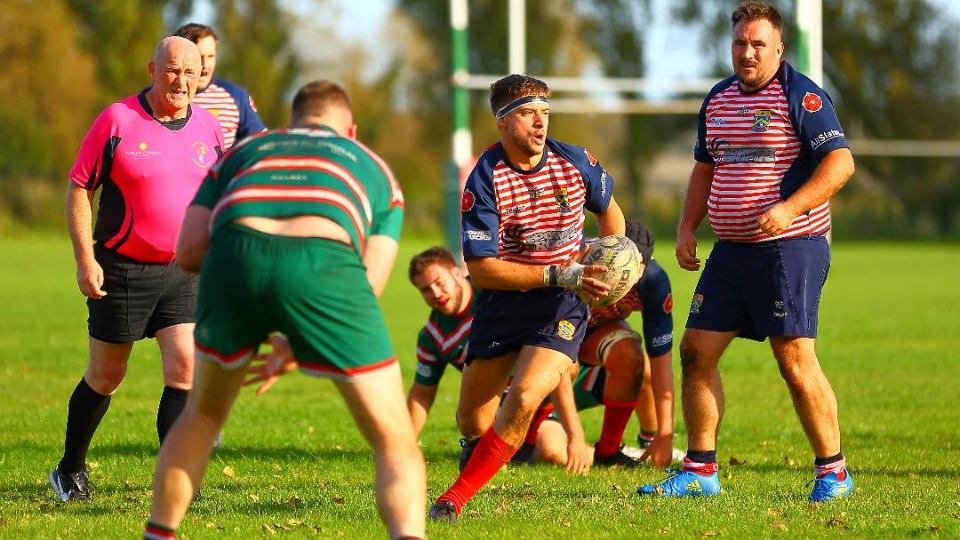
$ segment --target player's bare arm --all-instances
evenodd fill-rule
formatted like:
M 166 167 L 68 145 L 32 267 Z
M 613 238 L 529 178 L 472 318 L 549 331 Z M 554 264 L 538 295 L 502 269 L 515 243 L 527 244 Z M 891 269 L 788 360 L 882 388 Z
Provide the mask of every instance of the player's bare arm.
M 93 299 L 103 298 L 107 293 L 101 289 L 104 281 L 103 270 L 94 258 L 91 220 L 94 192 L 86 189 L 70 181 L 66 198 L 66 218 L 69 234 L 73 247 L 74 256 L 77 267 L 76 277 L 78 286 L 81 292 L 85 297 Z
M 625 218 L 621 208 L 612 196 L 605 211 L 596 214 L 598 229 L 601 236 L 616 235 L 625 235 Z
M 586 442 L 585 437 L 576 407 L 572 384 L 575 371 L 572 366 L 562 378 L 557 388 L 550 394 L 550 398 L 554 405 L 561 425 L 567 435 L 567 457 L 565 468 L 567 472 L 584 474 L 588 472 L 593 460 L 593 454 L 590 447 Z
M 366 274 L 375 296 L 379 297 L 385 287 L 396 258 L 399 249 L 398 242 L 393 238 L 383 235 L 372 235 L 368 238 L 366 249 L 363 255 L 363 261 L 367 269 Z
M 197 205 L 191 205 L 186 212 L 176 247 L 176 261 L 183 270 L 189 272 L 198 272 L 209 247 L 210 236 L 209 231 L 209 220 L 211 213 L 211 209 Z
M 676 257 L 680 267 L 686 270 L 695 271 L 700 269 L 700 261 L 697 257 L 697 244 L 695 232 L 707 215 L 707 205 L 714 168 L 713 164 L 702 162 L 697 162 L 692 171 L 677 234 Z
M 774 237 L 788 229 L 796 217 L 824 203 L 843 186 L 856 170 L 852 154 L 848 148 L 838 148 L 825 156 L 821 161 L 808 181 L 786 200 L 776 204 L 765 210 L 759 219 L 759 225 L 761 230 Z
M 413 423 L 415 434 L 419 435 L 425 423 L 437 395 L 438 386 L 429 386 L 421 384 L 413 381 L 407 397 L 407 406 Z
M 593 272 L 600 273 L 607 271 L 604 265 L 580 265 L 578 261 L 582 252 L 555 268 L 556 282 L 544 277 L 550 273 L 550 265 L 534 265 L 511 262 L 489 257 L 467 259 L 467 264 L 471 278 L 478 288 L 497 290 L 526 290 L 548 286 L 562 286 L 570 290 L 583 291 L 594 296 L 602 296 L 609 292 L 609 285 L 593 278 L 583 277 L 587 273 Z

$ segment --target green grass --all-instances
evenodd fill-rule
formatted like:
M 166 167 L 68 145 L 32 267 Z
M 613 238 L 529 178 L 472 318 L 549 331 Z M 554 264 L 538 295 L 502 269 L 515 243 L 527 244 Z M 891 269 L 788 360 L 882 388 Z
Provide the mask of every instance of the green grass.
M 522 467 L 503 471 L 469 504 L 457 527 L 429 523 L 428 534 L 434 538 L 553 538 L 586 539 L 656 537 L 799 538 L 960 538 L 960 415 L 955 395 L 960 375 L 960 289 L 956 276 L 960 255 L 957 245 L 839 244 L 834 246 L 834 266 L 826 288 L 818 344 L 819 357 L 838 395 L 845 452 L 858 487 L 852 498 L 816 508 L 806 504 L 812 457 L 766 344 L 736 341 L 721 364 L 728 402 L 719 444 L 723 496 L 702 500 L 641 499 L 633 493 L 637 485 L 660 479 L 658 471 L 594 471 L 586 476 L 571 476 L 552 466 Z M 0 538 L 137 538 L 150 506 L 150 487 L 157 445 L 154 424 L 161 377 L 156 344 L 148 341 L 136 345 L 127 376 L 97 434 L 89 454 L 95 497 L 86 504 L 58 504 L 45 479 L 61 452 L 67 400 L 86 364 L 85 305 L 75 285 L 70 245 L 64 237 L 28 236 L 0 240 L 0 280 L 6 297 L 0 315 Z M 180 538 L 384 538 L 373 502 L 371 455 L 330 383 L 291 374 L 260 399 L 245 391 L 224 432 L 226 448 L 215 452 L 203 486 L 204 499 L 193 506 L 180 530 Z M 408 384 L 413 373 L 415 336 L 428 311 L 405 278 L 407 259 L 433 240 L 406 237 L 383 303 Z M 428 465 L 428 498 L 433 499 L 455 479 L 458 434 L 454 420 L 459 377 L 453 372 L 445 380 L 421 440 Z M 674 282 L 677 334 L 697 275 L 677 269 L 669 241 L 660 241 L 658 255 Z M 588 439 L 599 433 L 600 411 L 582 414 Z M 678 405 L 678 446 L 683 446 L 684 433 Z

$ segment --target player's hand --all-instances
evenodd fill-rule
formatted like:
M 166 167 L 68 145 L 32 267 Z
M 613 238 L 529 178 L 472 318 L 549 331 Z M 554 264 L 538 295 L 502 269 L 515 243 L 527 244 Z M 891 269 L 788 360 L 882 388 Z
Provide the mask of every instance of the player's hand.
M 780 202 L 768 208 L 760 217 L 758 221 L 758 225 L 762 231 L 772 237 L 783 233 L 789 228 L 796 216 L 792 209 L 784 202 Z
M 102 268 L 94 258 L 87 261 L 79 262 L 76 275 L 77 283 L 81 293 L 86 297 L 92 299 L 99 299 L 107 295 L 107 291 L 101 290 L 104 282 L 104 274 Z
M 697 258 L 697 243 L 695 235 L 692 231 L 679 231 L 676 246 L 676 256 L 679 266 L 684 269 L 690 271 L 696 271 L 700 269 L 700 259 Z
M 585 246 L 579 253 L 560 265 L 558 279 L 558 284 L 567 289 L 580 293 L 580 297 L 596 299 L 607 295 L 610 290 L 610 286 L 604 282 L 591 276 L 596 275 L 601 275 L 607 271 L 607 266 L 599 264 L 584 265 L 579 262 L 588 250 Z
M 673 448 L 673 434 L 657 434 L 638 460 L 642 463 L 649 459 L 654 468 L 663 470 L 669 466 L 672 460 Z
M 268 340 L 272 347 L 272 351 L 268 353 L 262 353 L 253 357 L 248 368 L 248 374 L 242 385 L 246 386 L 261 383 L 254 393 L 258 396 L 262 395 L 284 374 L 295 369 L 297 365 L 288 341 L 283 335 L 273 334 Z
M 593 447 L 587 444 L 585 440 L 581 438 L 580 440 L 570 439 L 567 445 L 567 461 L 565 465 L 565 470 L 570 473 L 583 474 L 588 473 L 593 461 Z

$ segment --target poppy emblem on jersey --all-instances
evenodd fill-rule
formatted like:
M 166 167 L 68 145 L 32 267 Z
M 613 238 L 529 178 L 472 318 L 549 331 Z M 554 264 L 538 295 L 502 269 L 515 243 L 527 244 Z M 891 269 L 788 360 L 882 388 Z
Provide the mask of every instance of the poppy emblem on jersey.
M 584 148 L 584 153 L 586 156 L 591 166 L 596 166 L 598 162 L 598 161 L 588 150 Z
M 461 200 L 461 211 L 466 212 L 470 211 L 473 207 L 475 202 L 475 197 L 473 193 L 469 190 L 464 190 Z
M 575 326 L 567 320 L 560 320 L 557 324 L 557 336 L 568 341 L 572 341 L 575 333 Z
M 806 92 L 804 96 L 802 102 L 802 106 L 806 111 L 811 113 L 815 113 L 821 110 L 823 104 L 821 98 L 816 94 L 810 92 Z
M 769 129 L 769 125 L 771 120 L 772 114 L 771 110 L 764 110 L 763 109 L 754 111 L 753 118 L 753 124 L 751 128 L 753 132 L 765 132 Z
M 567 190 L 566 188 L 554 189 L 554 197 L 557 203 L 559 209 L 561 213 L 566 213 L 572 211 L 568 198 Z
M 704 298 L 702 294 L 695 294 L 692 298 L 691 302 L 690 311 L 688 311 L 692 314 L 699 314 Z
M 665 313 L 672 313 L 673 303 L 672 294 L 669 294 L 662 304 L 663 309 Z
M 194 152 L 194 156 L 192 158 L 193 163 L 199 167 L 204 168 L 208 168 L 213 164 L 214 160 L 208 158 L 208 149 L 205 143 L 201 141 L 197 141 L 193 143 L 192 148 Z

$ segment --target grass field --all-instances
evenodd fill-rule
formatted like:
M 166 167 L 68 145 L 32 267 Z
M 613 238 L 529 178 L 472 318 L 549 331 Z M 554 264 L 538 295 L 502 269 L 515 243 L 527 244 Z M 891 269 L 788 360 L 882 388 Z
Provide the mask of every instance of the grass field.
M 634 471 L 595 470 L 586 476 L 570 476 L 548 465 L 504 469 L 468 506 L 458 525 L 428 524 L 430 538 L 556 538 L 560 539 L 677 538 L 960 538 L 960 412 L 956 397 L 960 374 L 960 293 L 956 272 L 960 265 L 960 247 L 954 245 L 846 244 L 839 240 L 834 248 L 833 268 L 825 291 L 818 344 L 819 356 L 839 398 L 844 449 L 857 486 L 852 498 L 816 508 L 807 504 L 812 457 L 766 344 L 736 341 L 721 365 L 728 402 L 719 444 L 723 496 L 702 500 L 640 499 L 634 488 L 663 476 L 647 467 Z M 85 305 L 75 286 L 71 249 L 64 235 L 0 239 L 0 282 L 6 298 L 0 309 L 0 527 L 0 538 L 139 538 L 150 504 L 150 489 L 157 444 L 154 423 L 161 371 L 154 341 L 135 346 L 128 374 L 93 442 L 89 456 L 94 498 L 83 504 L 59 504 L 45 477 L 61 454 L 67 400 L 86 363 Z M 226 448 L 215 451 L 203 487 L 204 499 L 193 506 L 180 530 L 180 538 L 385 538 L 373 504 L 371 456 L 330 383 L 289 375 L 261 398 L 245 392 L 224 431 Z M 430 239 L 406 238 L 383 304 L 408 385 L 413 372 L 415 336 L 428 311 L 405 277 L 408 257 L 429 245 Z M 448 374 L 421 440 L 427 463 L 429 499 L 435 498 L 455 479 L 458 434 L 453 417 L 460 376 Z M 673 280 L 678 338 L 696 276 L 677 268 L 669 241 L 662 241 L 656 253 Z M 582 414 L 588 440 L 599 434 L 600 411 Z M 685 435 L 678 406 L 678 447 Z

